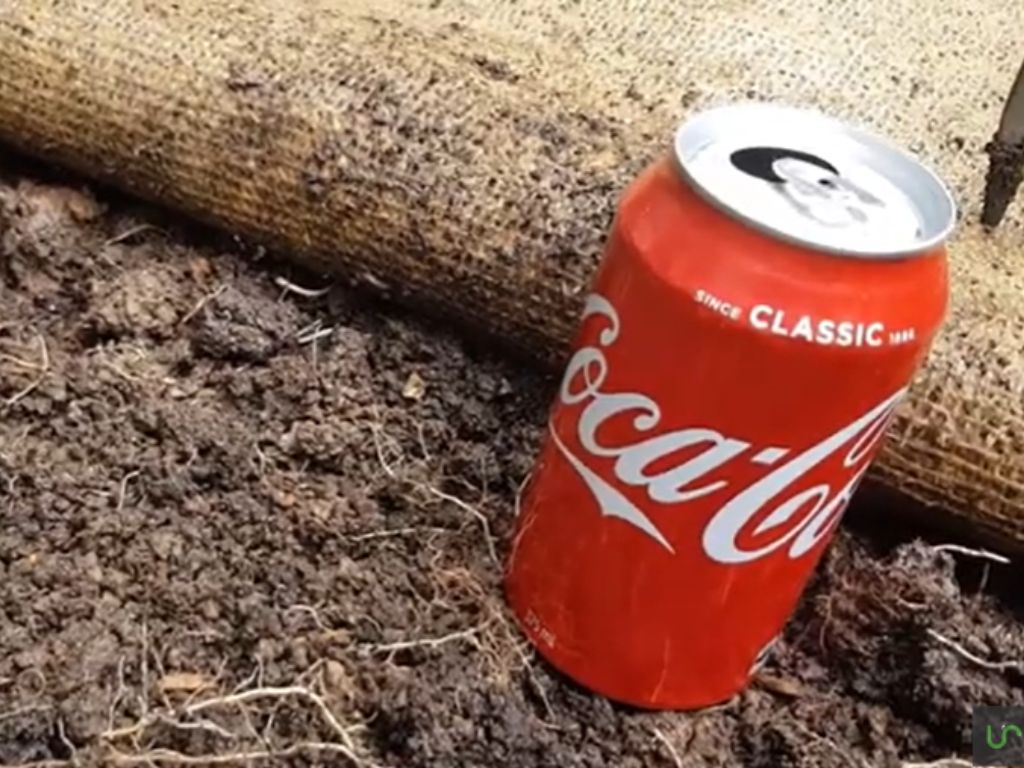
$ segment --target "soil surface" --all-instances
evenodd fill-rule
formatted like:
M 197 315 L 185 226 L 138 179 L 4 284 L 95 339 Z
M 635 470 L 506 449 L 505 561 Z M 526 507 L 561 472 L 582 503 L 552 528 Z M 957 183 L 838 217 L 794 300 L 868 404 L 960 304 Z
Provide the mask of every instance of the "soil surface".
M 973 705 L 1024 703 L 1022 608 L 1006 567 L 940 550 L 920 540 L 883 541 L 872 525 L 844 526 L 779 646 L 753 686 L 724 706 L 698 713 L 642 713 L 611 704 L 567 682 L 531 652 L 503 604 L 499 562 L 506 551 L 516 498 L 538 442 L 553 383 L 449 332 L 294 271 L 267 255 L 135 203 L 8 158 L 0 162 L 0 764 L 116 765 L 263 763 L 305 765 L 592 767 L 748 766 L 752 768 L 901 766 L 969 755 Z

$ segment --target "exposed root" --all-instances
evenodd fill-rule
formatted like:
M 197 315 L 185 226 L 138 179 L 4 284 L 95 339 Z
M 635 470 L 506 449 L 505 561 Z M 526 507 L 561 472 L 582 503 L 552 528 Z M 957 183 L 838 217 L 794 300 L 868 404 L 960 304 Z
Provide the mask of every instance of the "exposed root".
M 1009 558 L 984 549 L 973 549 L 954 544 L 946 544 L 936 546 L 932 549 L 937 552 L 946 552 L 959 554 L 970 557 L 988 560 L 1001 564 L 1008 564 L 1011 562 Z
M 297 337 L 297 340 L 300 345 L 305 345 L 313 343 L 322 338 L 329 336 L 335 332 L 335 326 L 328 326 L 323 328 L 319 328 L 306 334 Z
M 118 728 L 110 728 L 99 737 L 109 751 L 109 761 L 115 764 L 127 765 L 160 763 L 188 765 L 237 763 L 254 760 L 267 760 L 308 752 L 329 752 L 343 756 L 353 765 L 368 768 L 374 765 L 360 756 L 351 734 L 362 726 L 347 727 L 341 723 L 323 697 L 312 688 L 297 684 L 288 686 L 259 686 L 189 701 L 176 707 L 142 708 L 142 717 L 134 723 Z M 271 733 L 259 734 L 252 725 L 254 716 L 258 711 L 262 716 L 288 699 L 300 701 L 312 706 L 333 735 L 333 741 L 307 740 L 276 748 L 271 742 Z M 150 729 L 158 725 L 179 732 L 199 731 L 207 733 L 235 746 L 235 751 L 193 755 L 163 748 L 152 748 Z M 122 671 L 115 703 L 119 700 L 123 684 Z M 254 681 L 261 682 L 262 672 L 261 668 L 253 676 Z
M 355 747 L 349 734 L 334 715 L 322 697 L 308 688 L 297 686 L 271 687 L 253 689 L 221 697 L 210 699 L 193 704 L 185 708 L 185 713 L 191 715 L 207 710 L 240 705 L 263 699 L 293 697 L 305 699 L 314 705 L 321 713 L 324 719 L 348 750 L 354 751 Z M 352 761 L 359 762 L 353 753 Z
M 39 350 L 40 363 L 36 364 L 32 364 L 39 373 L 37 377 L 21 390 L 6 400 L 4 404 L 7 408 L 10 408 L 22 399 L 26 397 L 42 384 L 48 374 L 50 366 L 50 359 L 46 341 L 42 334 L 36 333 Z
M 901 768 L 973 768 L 973 763 L 959 758 L 947 758 L 932 762 L 927 763 L 911 762 L 905 762 L 901 763 Z
M 407 527 L 391 529 L 384 529 L 348 537 L 348 541 L 353 542 L 363 542 L 367 541 L 416 535 L 427 533 L 439 533 L 448 532 L 448 529 L 439 527 L 423 526 Z
M 496 564 L 500 563 L 495 542 L 487 517 L 477 509 L 465 501 L 425 483 L 407 480 L 399 476 L 394 466 L 387 458 L 384 451 L 384 439 L 386 435 L 381 424 L 377 423 L 371 427 L 378 460 L 382 468 L 389 477 L 407 482 L 415 488 L 422 490 L 438 499 L 452 504 L 471 515 L 479 522 L 490 559 Z
M 309 752 L 330 752 L 342 755 L 358 766 L 374 766 L 356 757 L 344 746 L 330 742 L 302 742 L 280 750 L 261 750 L 221 754 L 187 755 L 172 750 L 162 749 L 152 750 L 136 754 L 128 754 L 113 750 L 109 760 L 116 765 L 147 765 L 156 764 L 179 765 L 220 765 L 245 763 L 251 761 L 281 759 Z
M 452 642 L 465 641 L 480 649 L 480 644 L 477 636 L 493 622 L 489 620 L 481 625 L 435 638 L 426 638 L 382 644 L 369 645 L 368 650 L 375 653 L 390 653 L 417 648 L 428 648 L 433 649 Z
M 226 284 L 222 284 L 212 292 L 205 295 L 193 306 L 191 310 L 182 317 L 178 322 L 178 326 L 184 326 L 194 318 L 208 304 L 220 296 L 228 287 Z
M 71 762 L 75 762 L 77 757 L 77 751 L 74 745 L 67 737 L 63 718 L 58 718 L 57 723 L 57 733 L 62 745 L 70 757 Z
M 682 760 L 676 748 L 660 729 L 653 727 L 652 732 L 654 736 L 665 748 L 669 754 L 676 768 L 683 768 Z
M 969 662 L 986 669 L 997 671 L 1020 670 L 1024 671 L 1024 663 L 1017 661 L 995 662 L 984 659 L 972 653 L 956 642 L 930 628 L 926 630 L 929 637 L 950 649 Z
M 332 286 L 328 286 L 320 289 L 311 289 L 300 286 L 280 276 L 276 276 L 273 281 L 283 290 L 283 296 L 292 293 L 307 298 L 314 299 L 323 297 L 331 290 Z
M 474 507 L 454 496 L 443 492 L 431 486 L 423 485 L 422 487 L 432 495 L 439 499 L 453 504 L 477 519 L 480 524 L 490 558 L 495 563 L 499 562 L 494 539 L 491 533 L 489 522 L 485 515 Z

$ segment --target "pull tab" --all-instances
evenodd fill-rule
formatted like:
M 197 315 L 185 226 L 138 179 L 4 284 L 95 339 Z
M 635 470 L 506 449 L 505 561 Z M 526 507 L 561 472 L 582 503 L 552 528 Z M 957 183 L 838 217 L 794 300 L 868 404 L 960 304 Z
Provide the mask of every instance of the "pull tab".
M 775 147 L 752 147 L 732 152 L 729 160 L 738 170 L 767 182 L 803 216 L 823 226 L 844 228 L 868 223 L 872 215 L 872 208 L 880 209 L 885 206 L 881 200 L 842 176 L 835 166 L 814 154 L 797 150 Z

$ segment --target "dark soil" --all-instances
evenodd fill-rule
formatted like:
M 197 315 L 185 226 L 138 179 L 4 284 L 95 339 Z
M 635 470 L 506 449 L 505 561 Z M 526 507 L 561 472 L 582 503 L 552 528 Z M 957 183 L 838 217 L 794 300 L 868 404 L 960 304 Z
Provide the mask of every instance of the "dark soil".
M 202 756 L 275 756 L 273 763 L 348 765 L 347 751 L 366 766 L 610 766 L 749 766 L 753 768 L 893 766 L 969 754 L 973 705 L 1024 703 L 1024 635 L 1012 590 L 977 592 L 983 565 L 914 541 L 887 548 L 875 535 L 843 529 L 783 640 L 755 685 L 725 706 L 697 714 L 636 713 L 577 689 L 531 653 L 503 605 L 497 561 L 506 551 L 517 489 L 530 468 L 552 383 L 432 326 L 336 289 L 308 297 L 281 286 L 322 287 L 315 276 L 291 272 L 279 262 L 104 192 L 42 180 L 39 170 L 7 160 L 0 164 L 0 763 L 183 764 Z M 950 648 L 951 642 L 991 665 L 988 669 Z

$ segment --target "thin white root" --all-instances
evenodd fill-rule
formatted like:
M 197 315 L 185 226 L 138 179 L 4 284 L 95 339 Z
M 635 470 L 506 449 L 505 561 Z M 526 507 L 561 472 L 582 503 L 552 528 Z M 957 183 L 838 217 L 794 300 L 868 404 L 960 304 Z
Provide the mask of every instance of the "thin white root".
M 49 354 L 45 339 L 41 333 L 36 334 L 39 347 L 40 362 L 35 368 L 40 372 L 38 376 L 24 388 L 6 400 L 5 405 L 9 408 L 19 401 L 33 392 L 45 379 L 49 371 L 50 363 Z
M 172 750 L 162 749 L 153 750 L 139 754 L 127 754 L 115 751 L 111 754 L 111 762 L 116 765 L 146 765 L 157 764 L 180 765 L 219 765 L 244 763 L 249 761 L 281 759 L 312 751 L 331 752 L 342 755 L 355 765 L 374 768 L 373 764 L 361 760 L 343 745 L 327 742 L 303 742 L 281 750 L 263 750 L 222 754 L 200 755 L 196 756 L 183 754 Z
M 660 729 L 655 726 L 652 730 L 654 737 L 665 747 L 673 761 L 676 768 L 683 768 L 682 760 L 676 748 Z
M 491 533 L 489 522 L 484 514 L 467 503 L 452 495 L 443 492 L 431 486 L 424 486 L 427 491 L 439 499 L 453 504 L 470 514 L 477 519 L 480 524 L 483 533 L 490 558 L 495 563 L 499 562 L 493 537 Z
M 996 671 L 1019 670 L 1024 670 L 1024 663 L 1016 661 L 995 662 L 984 659 L 970 652 L 961 645 L 932 629 L 928 629 L 927 633 L 931 638 L 950 649 L 968 661 L 983 668 Z
M 389 529 L 384 529 L 348 537 L 348 540 L 352 542 L 362 542 L 381 539 L 400 537 L 411 535 L 430 533 L 438 533 L 449 532 L 446 528 L 430 526 L 423 526 L 419 527 L 409 527 Z
M 118 497 L 116 509 L 119 513 L 123 510 L 126 496 L 128 483 L 133 479 L 140 475 L 140 471 L 136 470 L 126 474 L 122 479 L 119 486 Z
M 944 544 L 933 547 L 934 551 L 939 552 L 946 552 L 960 554 L 965 556 L 988 560 L 1001 564 L 1008 564 L 1011 562 L 1009 558 L 985 549 L 974 549 L 954 544 Z
M 316 341 L 322 338 L 333 334 L 335 330 L 334 326 L 327 326 L 297 337 L 297 340 L 300 345 L 305 345 Z
M 154 231 L 161 232 L 163 231 L 153 225 L 145 223 L 131 227 L 123 232 L 108 239 L 104 243 L 104 247 L 121 243 L 137 235 L 147 231 Z
M 74 762 L 77 755 L 77 751 L 75 747 L 67 737 L 63 718 L 59 718 L 57 721 L 57 728 L 58 736 L 63 746 L 67 751 L 70 756 L 70 760 Z
M 208 304 L 220 296 L 228 287 L 226 284 L 222 284 L 213 291 L 200 298 L 190 311 L 177 322 L 179 326 L 185 325 L 190 321 Z
M 185 712 L 190 715 L 212 709 L 235 705 L 239 705 L 263 699 L 292 697 L 305 699 L 317 707 L 328 724 L 341 740 L 346 748 L 354 754 L 355 747 L 350 735 L 337 719 L 323 698 L 307 688 L 296 686 L 287 687 L 269 687 L 253 689 L 195 703 L 185 708 Z
M 478 626 L 436 638 L 428 638 L 374 645 L 369 646 L 369 650 L 375 653 L 389 653 L 416 648 L 436 648 L 449 643 L 462 640 L 476 644 L 476 636 L 491 622 L 487 622 Z
M 500 562 L 497 553 L 495 544 L 487 517 L 477 509 L 463 500 L 427 484 L 408 481 L 414 488 L 421 488 L 440 500 L 453 504 L 474 517 L 479 523 L 481 527 L 490 558 L 496 564 Z M 372 428 L 376 453 L 381 467 L 390 478 L 401 480 L 394 468 L 385 457 L 382 437 L 387 437 L 379 423 Z
M 313 299 L 323 297 L 330 291 L 332 286 L 328 286 L 320 289 L 312 289 L 303 287 L 289 281 L 283 277 L 278 276 L 274 278 L 274 282 L 287 293 L 293 293 L 303 297 Z

